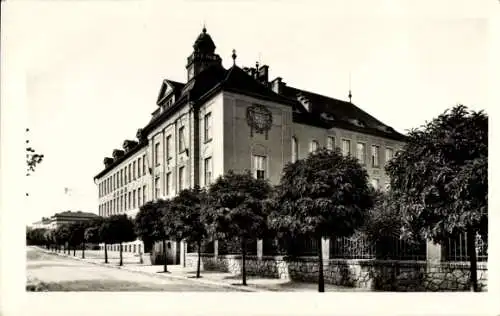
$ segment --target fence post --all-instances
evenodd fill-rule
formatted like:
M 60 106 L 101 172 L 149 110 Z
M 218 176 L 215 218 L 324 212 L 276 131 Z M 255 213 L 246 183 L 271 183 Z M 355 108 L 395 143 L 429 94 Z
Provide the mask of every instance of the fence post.
M 321 241 L 322 256 L 324 261 L 328 261 L 330 258 L 330 238 L 322 238 Z
M 180 263 L 182 267 L 186 267 L 186 257 L 187 247 L 186 242 L 185 240 L 181 240 L 180 243 Z
M 434 241 L 429 240 L 427 241 L 426 254 L 426 260 L 427 272 L 434 272 L 440 265 L 442 252 L 441 249 L 441 245 L 433 242 Z
M 214 259 L 217 260 L 218 256 L 218 240 L 214 240 L 213 245 Z
M 263 239 L 258 239 L 257 242 L 257 258 L 258 260 L 262 260 L 263 254 Z

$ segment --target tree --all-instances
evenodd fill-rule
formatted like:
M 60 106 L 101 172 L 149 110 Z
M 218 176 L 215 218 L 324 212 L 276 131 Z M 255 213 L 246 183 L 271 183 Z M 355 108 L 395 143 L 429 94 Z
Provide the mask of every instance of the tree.
M 56 228 L 55 233 L 55 237 L 58 245 L 63 245 L 63 249 L 65 250 L 67 249 L 69 255 L 69 247 L 66 247 L 68 244 L 71 233 L 70 229 L 68 224 L 63 224 Z
M 103 218 L 98 230 L 100 239 L 104 244 L 105 264 L 109 263 L 108 262 L 107 246 L 110 244 L 114 243 L 115 238 L 114 237 L 114 232 L 112 231 L 111 220 L 110 222 L 110 217 L 105 217 L 107 218 Z
M 73 248 L 73 256 L 76 256 L 76 247 L 84 242 L 85 223 L 80 222 L 76 222 L 69 225 L 70 233 L 69 239 L 69 243 Z
M 28 146 L 29 142 L 27 138 L 26 143 L 28 147 L 26 149 L 26 160 L 27 168 L 26 175 L 28 176 L 33 172 L 35 171 L 36 166 L 42 162 L 45 155 L 37 153 L 36 152 L 31 146 Z M 29 129 L 27 127 L 26 132 L 29 132 Z M 28 195 L 28 193 L 25 194 Z
M 248 172 L 239 174 L 229 171 L 229 173 L 218 178 L 209 188 L 209 205 L 203 217 L 203 221 L 209 225 L 209 233 L 223 237 L 238 237 L 241 246 L 242 258 L 242 281 L 243 285 L 247 285 L 246 280 L 246 268 L 245 266 L 247 241 L 262 236 L 266 230 L 267 219 L 267 215 L 263 206 L 263 201 L 268 198 L 271 191 L 271 187 L 267 181 L 255 178 Z
M 193 242 L 197 243 L 198 255 L 196 278 L 200 278 L 202 240 L 207 236 L 207 230 L 205 224 L 202 219 L 202 213 L 206 212 L 207 204 L 207 196 L 205 191 L 198 186 L 193 187 L 195 188 L 183 190 L 172 200 L 170 210 L 164 211 L 163 223 L 166 231 L 171 231 L 179 241 L 184 239 L 188 242 Z
M 135 219 L 135 228 L 136 234 L 143 240 L 146 250 L 146 245 L 150 246 L 155 242 L 162 241 L 164 253 L 163 260 L 164 263 L 163 272 L 168 272 L 167 267 L 166 240 L 168 237 L 165 230 L 162 219 L 164 212 L 168 211 L 170 205 L 169 201 L 163 200 L 156 200 L 158 201 L 148 202 L 140 207 Z
M 465 106 L 459 105 L 444 113 L 421 127 L 410 131 L 404 150 L 393 159 L 385 168 L 390 177 L 395 198 L 400 202 L 405 227 L 411 234 L 429 238 L 439 244 L 448 238 L 466 233 L 470 258 L 470 282 L 472 291 L 478 291 L 477 276 L 477 261 L 475 249 L 475 238 L 477 233 L 487 240 L 487 226 L 488 217 L 487 213 L 488 187 L 487 179 L 488 157 L 488 116 L 483 112 L 469 111 Z
M 282 236 L 302 236 L 315 238 L 321 244 L 321 239 L 325 237 L 339 237 L 352 235 L 356 229 L 362 226 L 366 214 L 373 204 L 373 191 L 367 182 L 368 176 L 366 171 L 355 158 L 348 156 L 343 156 L 338 150 L 332 151 L 325 149 L 320 149 L 306 158 L 286 165 L 280 183 L 276 188 L 271 204 L 272 211 L 269 217 L 269 227 Z M 321 245 L 318 250 L 318 263 L 319 267 L 318 280 L 318 292 L 324 292 L 323 259 Z
M 123 254 L 122 256 L 123 248 L 122 243 L 125 242 L 135 241 L 136 237 L 134 229 L 134 224 L 130 218 L 124 214 L 119 215 L 113 215 L 109 217 L 109 227 L 110 237 L 109 239 L 111 243 L 119 243 L 120 247 L 120 260 L 119 265 L 122 266 L 123 264 Z

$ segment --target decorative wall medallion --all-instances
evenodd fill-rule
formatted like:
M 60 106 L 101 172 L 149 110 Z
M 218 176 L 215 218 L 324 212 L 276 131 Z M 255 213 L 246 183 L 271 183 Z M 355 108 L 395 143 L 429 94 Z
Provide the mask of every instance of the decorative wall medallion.
M 265 106 L 261 105 L 252 105 L 247 108 L 247 122 L 251 129 L 251 138 L 253 135 L 253 131 L 260 134 L 265 134 L 267 140 L 268 136 L 268 132 L 272 125 L 272 113 Z

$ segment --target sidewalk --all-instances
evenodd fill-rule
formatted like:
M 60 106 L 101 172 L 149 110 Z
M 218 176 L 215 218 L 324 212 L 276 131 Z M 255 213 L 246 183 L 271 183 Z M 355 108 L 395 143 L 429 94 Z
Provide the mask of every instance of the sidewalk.
M 196 274 L 196 268 L 185 268 L 179 265 L 167 265 L 168 272 L 164 274 L 162 265 L 139 264 L 140 259 L 139 256 L 129 253 L 123 253 L 123 266 L 118 266 L 119 262 L 119 252 L 113 251 L 108 251 L 108 264 L 104 264 L 104 251 L 97 251 L 87 250 L 85 253 L 85 259 L 81 259 L 82 251 L 76 251 L 76 257 L 73 257 L 73 251 L 71 251 L 71 255 L 59 253 L 49 252 L 57 255 L 64 256 L 94 264 L 150 275 L 154 275 L 158 277 L 173 278 L 179 278 L 189 280 L 203 284 L 208 284 L 252 292 L 317 292 L 317 284 L 278 279 L 260 277 L 258 276 L 247 276 L 247 286 L 242 286 L 241 275 L 235 275 L 227 272 L 211 271 L 200 271 L 200 278 L 195 278 Z M 325 284 L 325 292 L 364 292 L 369 291 L 365 289 L 337 286 L 329 284 Z M 48 252 L 45 248 L 42 251 Z

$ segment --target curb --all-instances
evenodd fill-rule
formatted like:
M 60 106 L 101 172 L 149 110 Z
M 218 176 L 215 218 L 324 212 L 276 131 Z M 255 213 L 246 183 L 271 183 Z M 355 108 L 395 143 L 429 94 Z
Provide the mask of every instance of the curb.
M 185 280 L 190 281 L 194 283 L 199 283 L 208 285 L 212 285 L 227 288 L 234 289 L 239 291 L 250 292 L 272 292 L 265 289 L 250 287 L 237 286 L 221 282 L 198 279 L 194 278 L 190 278 L 183 276 L 172 274 L 164 275 L 132 269 L 125 266 L 118 266 L 102 263 L 96 262 L 92 262 L 82 258 L 64 254 L 51 252 L 41 248 L 36 249 L 45 253 L 84 262 L 109 268 L 119 269 L 127 271 L 144 275 L 151 276 L 168 279 L 169 278 Z

